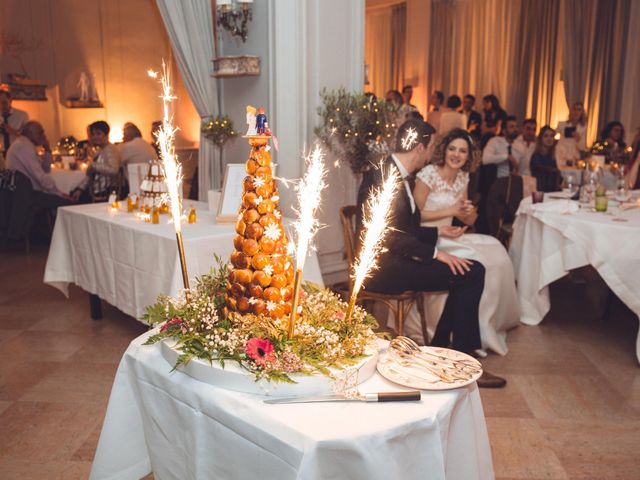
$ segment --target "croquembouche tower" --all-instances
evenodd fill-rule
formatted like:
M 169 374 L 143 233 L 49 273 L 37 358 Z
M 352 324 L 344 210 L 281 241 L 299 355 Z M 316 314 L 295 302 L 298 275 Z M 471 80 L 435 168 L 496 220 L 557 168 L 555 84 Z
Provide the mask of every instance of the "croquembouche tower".
M 253 126 L 255 108 L 250 115 L 251 107 L 247 107 L 247 120 L 250 125 L 246 137 L 251 147 L 250 155 L 245 165 L 247 175 L 244 179 L 242 199 L 235 228 L 234 249 L 230 259 L 231 265 L 225 300 L 227 311 L 245 314 L 268 315 L 275 319 L 282 318 L 290 314 L 292 306 L 294 271 L 293 263 L 287 249 L 288 242 L 282 223 L 277 186 L 273 176 L 269 143 L 271 137 L 263 110 L 259 108 L 256 122 L 257 126 Z

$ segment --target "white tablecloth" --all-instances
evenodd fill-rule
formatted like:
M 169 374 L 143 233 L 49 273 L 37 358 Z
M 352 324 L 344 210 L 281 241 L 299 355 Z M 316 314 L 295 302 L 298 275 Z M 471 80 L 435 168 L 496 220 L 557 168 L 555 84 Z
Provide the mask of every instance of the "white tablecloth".
M 58 189 L 64 193 L 68 194 L 82 183 L 86 176 L 85 172 L 81 170 L 74 170 L 52 169 L 50 173 Z
M 466 480 L 494 478 L 490 449 L 481 401 L 476 384 L 454 391 L 424 392 L 422 402 L 400 403 L 343 403 L 267 405 L 262 402 L 263 397 L 229 391 L 200 382 L 180 372 L 169 373 L 172 367 L 162 358 L 159 346 L 140 346 L 150 332 L 133 341 L 124 355 L 116 375 L 90 478 L 94 480 L 138 479 L 153 470 L 156 480 L 243 479 L 309 480 L 348 479 L 352 480 L 429 479 Z M 363 392 L 400 390 L 376 374 L 359 388 Z
M 97 295 L 122 311 L 139 319 L 147 306 L 153 304 L 161 293 L 174 295 L 182 288 L 183 284 L 174 228 L 168 222 L 169 215 L 161 215 L 161 224 L 146 223 L 122 209 L 116 214 L 110 214 L 106 203 L 59 208 L 44 275 L 44 282 L 58 288 L 68 297 L 68 283 L 74 283 L 88 292 Z M 215 224 L 215 213 L 207 211 L 206 203 L 191 203 L 197 206 L 197 223 L 190 225 L 185 223 L 183 230 L 187 267 L 190 278 L 207 273 L 215 266 L 214 253 L 227 263 L 233 248 L 232 240 L 235 234 L 234 224 Z M 304 279 L 323 285 L 322 277 L 316 254 L 311 253 L 305 264 Z
M 550 309 L 549 284 L 567 274 L 569 270 L 588 265 L 593 266 L 611 289 L 633 312 L 640 316 L 640 208 L 621 211 L 615 206 L 617 202 L 610 200 L 608 213 L 593 212 L 590 208 L 582 208 L 577 213 L 567 214 L 550 211 L 537 210 L 528 197 L 521 203 L 515 223 L 510 249 L 518 286 L 518 292 L 521 305 L 521 322 L 532 325 L 539 324 Z M 636 353 L 640 362 L 640 334 L 637 340 Z M 544 206 L 554 201 L 545 196 Z M 569 200 L 555 200 L 558 205 Z

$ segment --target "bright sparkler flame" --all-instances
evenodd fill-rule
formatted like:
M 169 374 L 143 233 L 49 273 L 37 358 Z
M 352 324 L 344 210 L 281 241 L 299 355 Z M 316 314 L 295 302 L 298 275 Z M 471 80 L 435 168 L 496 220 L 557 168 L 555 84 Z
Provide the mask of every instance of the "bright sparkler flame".
M 401 140 L 401 146 L 404 151 L 409 151 L 417 141 L 418 134 L 414 127 L 410 127 L 407 131 L 405 136 Z
M 150 78 L 157 79 L 159 73 L 151 69 L 149 69 L 148 71 L 147 69 L 147 74 Z
M 362 247 L 355 263 L 352 277 L 354 281 L 352 297 L 357 295 L 364 281 L 377 266 L 377 259 L 383 251 L 382 243 L 387 232 L 391 214 L 391 207 L 400 178 L 397 169 L 392 169 L 386 178 L 381 188 L 376 191 L 371 192 L 364 209 L 362 241 Z
M 177 161 L 175 154 L 174 138 L 177 130 L 172 124 L 173 120 L 170 110 L 170 103 L 177 98 L 173 94 L 169 73 L 163 59 L 162 65 L 163 71 L 160 80 L 162 88 L 163 113 L 163 119 L 161 127 L 157 130 L 157 137 L 160 148 L 160 157 L 162 161 L 170 202 L 173 222 L 176 233 L 181 232 L 181 203 L 179 195 L 179 187 L 182 182 L 182 166 Z
M 316 218 L 316 213 L 321 200 L 321 192 L 326 186 L 325 180 L 326 172 L 323 161 L 324 155 L 321 149 L 317 144 L 311 155 L 306 158 L 307 170 L 305 175 L 298 186 L 298 192 L 299 217 L 294 226 L 297 238 L 296 253 L 296 270 L 302 270 L 305 262 L 308 250 L 310 247 L 311 241 L 319 226 L 319 222 Z

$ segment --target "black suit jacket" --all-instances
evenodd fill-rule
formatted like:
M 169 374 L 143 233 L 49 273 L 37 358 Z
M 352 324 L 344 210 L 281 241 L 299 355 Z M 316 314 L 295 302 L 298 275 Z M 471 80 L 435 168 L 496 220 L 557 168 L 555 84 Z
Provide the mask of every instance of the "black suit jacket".
M 396 195 L 392 206 L 390 228 L 386 236 L 385 245 L 388 251 L 380 258 L 380 265 L 399 259 L 410 259 L 417 262 L 426 263 L 433 261 L 438 234 L 437 227 L 421 227 L 420 210 L 416 207 L 415 212 L 411 212 L 411 204 L 402 179 L 398 182 Z M 371 191 L 382 187 L 384 179 L 384 173 L 394 169 L 400 173 L 393 159 L 389 156 L 382 164 L 382 168 L 378 165 L 363 174 L 363 180 L 358 193 L 358 207 L 357 230 L 359 239 L 362 226 L 362 207 L 366 202 Z
M 482 116 L 479 112 L 475 110 L 471 110 L 468 117 L 467 128 L 469 128 L 473 122 L 478 126 L 476 128 L 471 134 L 474 138 L 479 139 L 481 135 Z

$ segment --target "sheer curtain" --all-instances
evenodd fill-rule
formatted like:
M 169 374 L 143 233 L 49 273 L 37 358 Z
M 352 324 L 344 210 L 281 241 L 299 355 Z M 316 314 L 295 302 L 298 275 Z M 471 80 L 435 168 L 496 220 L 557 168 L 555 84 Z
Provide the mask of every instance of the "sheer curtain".
M 392 37 L 391 54 L 391 80 L 390 87 L 394 88 L 401 91 L 405 80 L 405 66 L 406 30 L 406 4 L 401 4 L 392 6 L 391 19 L 391 33 Z
M 213 53 L 213 20 L 210 0 L 156 0 L 164 23 L 168 33 L 181 75 L 194 105 L 201 118 L 213 115 L 218 109 L 215 81 L 211 76 Z M 213 143 L 201 135 L 198 159 L 199 200 L 207 200 L 207 191 L 218 182 L 217 175 L 218 169 L 213 168 L 215 149 Z

